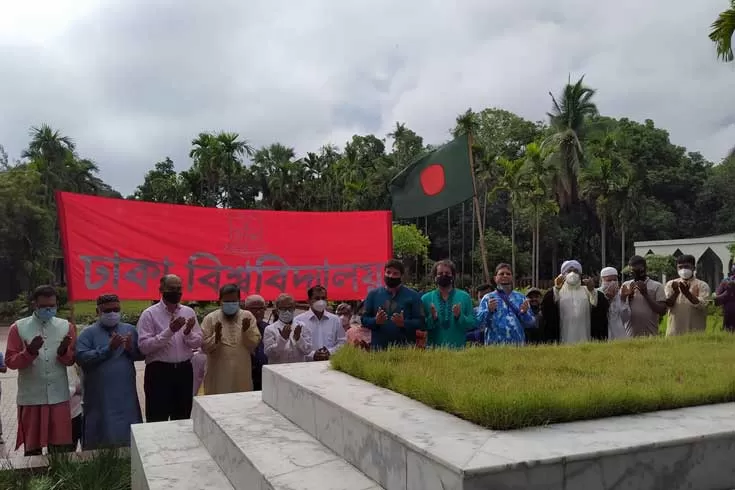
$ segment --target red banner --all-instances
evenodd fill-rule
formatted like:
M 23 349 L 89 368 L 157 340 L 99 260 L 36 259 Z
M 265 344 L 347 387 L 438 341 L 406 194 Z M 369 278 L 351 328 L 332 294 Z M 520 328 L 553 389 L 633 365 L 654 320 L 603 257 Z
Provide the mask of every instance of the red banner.
M 391 213 L 386 211 L 354 212 L 298 212 L 219 209 L 143 202 L 58 192 L 57 202 L 66 269 L 69 298 L 74 301 L 95 299 L 99 294 L 116 293 L 123 299 L 158 299 L 159 278 L 164 274 L 172 273 L 181 277 L 184 284 L 184 298 L 191 300 L 216 300 L 220 287 L 231 282 L 240 285 L 243 295 L 260 294 L 270 301 L 285 291 L 299 300 L 305 300 L 307 288 L 317 284 L 327 286 L 329 300 L 363 299 L 369 290 L 381 285 L 383 265 L 392 255 Z

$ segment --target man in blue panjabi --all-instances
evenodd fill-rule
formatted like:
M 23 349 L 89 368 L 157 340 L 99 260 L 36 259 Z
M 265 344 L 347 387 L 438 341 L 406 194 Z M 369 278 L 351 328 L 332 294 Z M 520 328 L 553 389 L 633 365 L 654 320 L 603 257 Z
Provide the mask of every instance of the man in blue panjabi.
M 138 335 L 134 326 L 120 322 L 121 305 L 118 295 L 101 295 L 97 300 L 98 321 L 83 330 L 78 339 L 76 346 L 76 360 L 83 370 L 83 398 L 85 418 L 84 427 L 83 446 L 85 450 L 103 447 L 121 447 L 130 445 L 130 425 L 143 422 L 136 387 L 136 372 L 133 361 L 145 359 L 138 349 Z
M 485 345 L 502 344 L 525 344 L 524 328 L 533 328 L 537 326 L 527 298 L 522 293 L 513 290 L 513 277 L 510 265 L 502 263 L 496 267 L 495 276 L 496 290 L 485 295 L 480 304 L 478 315 L 478 320 L 485 331 Z

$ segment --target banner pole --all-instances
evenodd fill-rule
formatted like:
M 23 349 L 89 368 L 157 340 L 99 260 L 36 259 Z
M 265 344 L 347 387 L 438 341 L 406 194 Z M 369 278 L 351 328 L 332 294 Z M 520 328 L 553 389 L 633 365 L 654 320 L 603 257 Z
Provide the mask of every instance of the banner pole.
M 476 221 L 478 225 L 479 237 L 479 244 L 483 270 L 484 282 L 490 284 L 490 274 L 487 260 L 487 255 L 485 246 L 484 227 L 481 216 L 480 211 L 479 201 L 477 193 L 477 185 L 474 167 L 474 156 L 472 148 L 473 144 L 473 136 L 471 132 L 468 132 L 469 162 L 473 187 L 473 198 L 474 210 L 476 217 Z

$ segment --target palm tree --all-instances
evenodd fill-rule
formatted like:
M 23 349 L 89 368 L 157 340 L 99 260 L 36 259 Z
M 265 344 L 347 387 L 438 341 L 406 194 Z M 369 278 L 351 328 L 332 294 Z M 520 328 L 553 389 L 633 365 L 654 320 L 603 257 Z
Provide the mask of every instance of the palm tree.
M 614 215 L 613 210 L 615 206 L 614 199 L 617 194 L 623 191 L 623 187 L 627 181 L 627 176 L 631 171 L 628 164 L 613 155 L 608 157 L 600 157 L 594 158 L 589 166 L 582 171 L 581 180 L 582 195 L 594 206 L 600 222 L 601 240 L 601 265 L 606 266 L 606 252 L 608 219 Z
M 732 39 L 735 32 L 735 0 L 730 0 L 730 8 L 720 13 L 717 19 L 712 23 L 709 37 L 715 44 L 718 58 L 726 62 L 731 62 L 735 58 L 732 46 Z
M 549 165 L 549 161 L 544 154 L 539 144 L 534 142 L 526 146 L 522 170 L 528 196 L 526 200 L 529 204 L 533 219 L 532 242 L 532 281 L 534 286 L 538 286 L 539 278 L 540 246 L 540 224 L 542 216 L 558 211 L 555 201 L 551 200 L 549 194 L 549 181 L 552 174 L 552 170 Z
M 524 160 L 521 159 L 511 160 L 502 157 L 498 159 L 498 164 L 502 171 L 501 176 L 491 192 L 496 199 L 499 192 L 506 192 L 508 197 L 508 204 L 511 220 L 511 268 L 514 274 L 516 274 L 516 249 L 515 242 L 516 214 L 518 205 L 524 191 L 523 172 Z
M 565 209 L 578 200 L 578 173 L 583 164 L 584 157 L 582 144 L 586 124 L 589 118 L 598 114 L 597 106 L 591 101 L 596 91 L 583 85 L 584 75 L 575 84 L 567 83 L 559 100 L 550 92 L 553 104 L 551 112 L 547 114 L 550 119 L 550 125 L 553 132 L 543 143 L 544 151 L 548 150 L 553 160 L 556 171 L 553 180 L 554 191 L 561 209 Z
M 190 152 L 190 157 L 194 160 L 193 169 L 201 175 L 199 183 L 203 200 L 202 205 L 213 207 L 220 205 L 230 205 L 232 201 L 232 189 L 229 183 L 234 177 L 240 173 L 243 167 L 241 157 L 252 155 L 252 147 L 244 140 L 240 140 L 238 133 L 221 132 L 215 135 L 211 133 L 200 133 L 197 138 L 192 141 L 193 148 Z
M 75 145 L 72 139 L 61 135 L 59 131 L 52 129 L 47 123 L 37 127 L 32 127 L 30 131 L 31 141 L 28 148 L 24 151 L 21 156 L 30 160 L 32 165 L 39 171 L 44 187 L 44 201 L 48 206 L 52 205 L 54 190 L 65 188 L 69 181 L 66 169 L 67 160 L 74 157 Z

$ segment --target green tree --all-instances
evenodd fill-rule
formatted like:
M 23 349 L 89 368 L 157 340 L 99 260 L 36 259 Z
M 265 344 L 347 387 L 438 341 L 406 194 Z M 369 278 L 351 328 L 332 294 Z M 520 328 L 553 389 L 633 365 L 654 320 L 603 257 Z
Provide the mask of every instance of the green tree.
M 526 200 L 531 216 L 533 225 L 532 234 L 532 282 L 534 286 L 538 286 L 539 276 L 540 249 L 541 233 L 541 220 L 543 216 L 558 213 L 558 207 L 555 201 L 550 198 L 550 180 L 552 173 L 549 163 L 539 144 L 534 142 L 527 145 L 523 159 L 522 177 L 527 187 L 527 195 Z
M 503 192 L 507 193 L 511 225 L 511 268 L 516 275 L 516 223 L 517 209 L 523 197 L 525 188 L 523 167 L 524 169 L 524 160 L 520 159 L 510 160 L 502 157 L 497 161 L 502 170 L 500 178 L 491 192 L 496 198 L 499 192 Z
M 709 37 L 715 44 L 718 59 L 719 58 L 726 62 L 730 62 L 735 59 L 732 47 L 732 39 L 735 32 L 735 0 L 730 0 L 730 7 L 719 14 L 718 18 L 712 23 Z
M 608 220 L 614 217 L 615 205 L 615 200 L 618 195 L 626 190 L 625 186 L 629 183 L 630 167 L 617 153 L 615 135 L 608 134 L 592 157 L 589 165 L 582 170 L 580 181 L 581 193 L 595 208 L 597 216 L 600 222 L 600 228 L 601 248 L 600 252 L 602 265 L 607 264 L 607 238 Z
M 552 100 L 552 111 L 548 113 L 552 134 L 544 141 L 544 146 L 548 147 L 554 160 L 556 171 L 554 178 L 554 190 L 561 209 L 567 208 L 578 199 L 578 175 L 584 159 L 583 144 L 585 133 L 589 119 L 597 115 L 598 111 L 596 105 L 591 101 L 596 91 L 583 84 L 584 80 L 584 75 L 574 84 L 568 83 L 565 87 L 559 100 L 550 92 Z
M 148 171 L 145 175 L 143 183 L 137 187 L 133 196 L 135 199 L 152 202 L 183 204 L 187 203 L 186 195 L 184 183 L 175 170 L 173 161 L 167 156 L 163 161 L 157 162 L 152 170 Z

